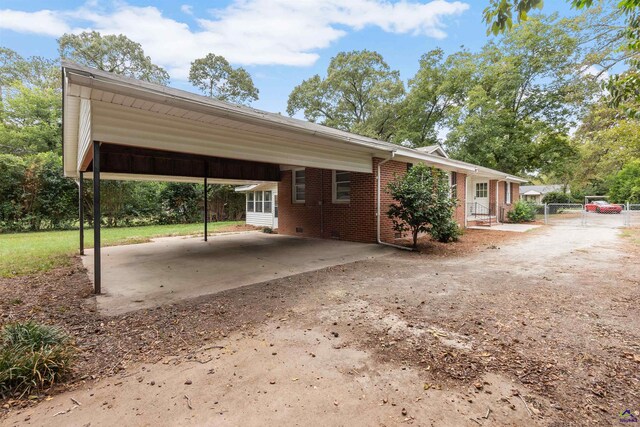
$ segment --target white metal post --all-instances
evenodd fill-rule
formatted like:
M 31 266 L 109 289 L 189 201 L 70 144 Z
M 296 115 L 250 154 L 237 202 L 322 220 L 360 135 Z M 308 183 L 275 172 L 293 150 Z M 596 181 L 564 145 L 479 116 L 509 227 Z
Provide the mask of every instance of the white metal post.
M 544 221 L 545 225 L 548 225 L 548 203 L 545 203 L 544 206 Z

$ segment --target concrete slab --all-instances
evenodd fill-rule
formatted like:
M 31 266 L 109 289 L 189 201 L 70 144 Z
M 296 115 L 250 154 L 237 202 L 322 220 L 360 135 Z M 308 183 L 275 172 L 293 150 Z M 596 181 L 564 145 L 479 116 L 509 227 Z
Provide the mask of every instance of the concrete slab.
M 394 251 L 387 246 L 330 240 L 304 238 L 255 232 L 210 236 L 208 242 L 204 242 L 201 237 L 176 237 L 158 238 L 148 243 L 122 246 L 106 247 L 102 249 L 102 287 L 104 294 L 97 297 L 98 310 L 104 314 L 113 315 L 144 308 L 149 308 L 183 299 L 209 294 L 328 267 L 384 255 Z M 88 249 L 82 260 L 93 280 L 93 251 Z
M 531 224 L 513 224 L 503 223 L 505 224 L 500 224 L 489 227 L 484 226 L 477 226 L 469 227 L 467 228 L 474 229 L 499 231 L 523 232 L 526 232 L 531 230 L 537 228 L 541 227 L 541 225 Z

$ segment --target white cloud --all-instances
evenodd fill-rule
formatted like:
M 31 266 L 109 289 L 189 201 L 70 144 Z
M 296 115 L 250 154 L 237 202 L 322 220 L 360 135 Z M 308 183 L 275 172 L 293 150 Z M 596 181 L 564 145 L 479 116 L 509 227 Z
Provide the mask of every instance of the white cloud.
M 181 4 L 180 10 L 184 13 L 188 15 L 193 15 L 193 6 L 187 4 L 183 4 L 182 6 Z
M 0 28 L 22 33 L 31 33 L 40 34 L 57 37 L 66 32 L 70 31 L 70 27 L 68 26 L 64 15 L 56 11 L 46 10 L 42 10 L 35 12 L 26 12 L 6 9 L 0 11 Z
M 446 37 L 444 19 L 462 14 L 469 6 L 464 2 L 438 0 L 427 3 L 405 0 L 394 2 L 383 0 L 301 0 L 294 2 L 287 0 L 236 0 L 225 8 L 209 10 L 211 16 L 196 18 L 198 28 L 192 29 L 185 23 L 166 16 L 158 8 L 151 6 L 143 7 L 133 6 L 119 1 L 102 8 L 93 0 L 94 4 L 73 10 L 25 12 L 12 10 L 0 11 L 0 28 L 26 33 L 36 33 L 56 37 L 68 31 L 97 30 L 104 34 L 124 34 L 143 45 L 144 50 L 155 62 L 165 67 L 175 79 L 186 79 L 190 62 L 211 52 L 225 56 L 230 62 L 243 65 L 273 64 L 278 65 L 303 66 L 312 65 L 319 57 L 317 50 L 330 46 L 349 32 L 369 27 L 377 27 L 388 33 L 433 37 L 440 39 Z M 180 7 L 183 13 L 193 13 L 190 5 Z
M 609 76 L 609 73 L 605 70 L 598 67 L 594 65 L 591 65 L 583 71 L 584 74 L 596 77 L 597 81 L 601 82 L 602 81 L 608 80 Z

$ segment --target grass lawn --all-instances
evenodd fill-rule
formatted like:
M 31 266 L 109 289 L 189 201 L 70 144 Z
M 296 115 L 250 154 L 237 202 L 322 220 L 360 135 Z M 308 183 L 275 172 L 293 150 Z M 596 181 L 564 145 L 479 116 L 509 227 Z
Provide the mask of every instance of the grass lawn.
M 58 266 L 67 265 L 70 261 L 70 255 L 78 252 L 79 240 L 79 230 L 68 230 L 66 231 L 56 231 L 8 234 L 0 234 L 0 277 L 8 277 L 45 271 Z M 145 242 L 154 237 L 179 235 L 202 234 L 203 230 L 203 223 L 189 224 L 159 225 L 116 228 L 103 228 L 101 234 L 102 246 L 110 246 Z M 210 233 L 231 226 L 243 224 L 245 222 L 231 221 L 209 223 L 208 228 Z M 85 229 L 85 248 L 93 247 L 93 229 Z

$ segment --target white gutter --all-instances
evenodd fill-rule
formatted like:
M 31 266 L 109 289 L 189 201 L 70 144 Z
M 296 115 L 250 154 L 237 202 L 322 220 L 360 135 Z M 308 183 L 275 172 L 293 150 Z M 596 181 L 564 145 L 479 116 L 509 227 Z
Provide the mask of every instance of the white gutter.
M 377 214 L 377 243 L 405 250 L 413 251 L 415 249 L 407 247 L 381 241 L 381 166 L 385 163 L 393 159 L 395 156 L 396 151 L 395 150 L 391 152 L 390 157 L 378 163 L 377 170 Z

